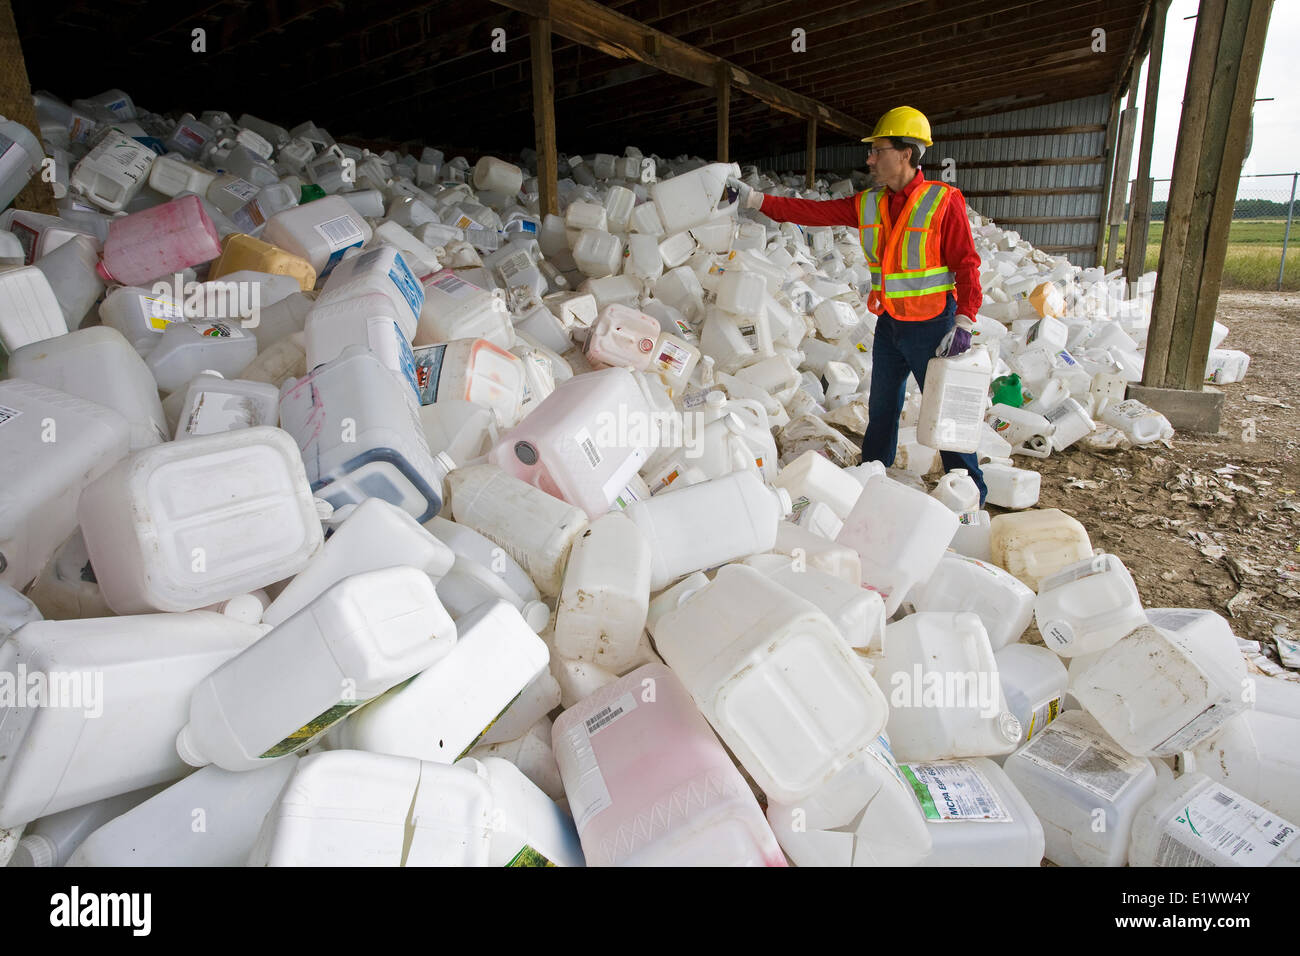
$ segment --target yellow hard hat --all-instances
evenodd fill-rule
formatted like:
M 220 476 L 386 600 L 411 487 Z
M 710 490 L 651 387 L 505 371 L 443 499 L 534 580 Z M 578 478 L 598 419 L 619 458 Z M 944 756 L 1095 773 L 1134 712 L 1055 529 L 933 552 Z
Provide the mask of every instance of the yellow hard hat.
M 861 142 L 870 142 L 877 138 L 895 138 L 900 137 L 920 140 L 927 148 L 932 144 L 930 123 L 924 114 L 912 107 L 902 106 L 890 110 L 880 117 L 871 136 L 864 138 Z

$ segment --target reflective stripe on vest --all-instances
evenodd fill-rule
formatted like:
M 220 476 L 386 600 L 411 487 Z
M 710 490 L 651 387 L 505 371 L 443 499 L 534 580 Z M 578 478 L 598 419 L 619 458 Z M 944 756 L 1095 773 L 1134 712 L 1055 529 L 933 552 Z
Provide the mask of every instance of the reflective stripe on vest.
M 860 239 L 871 275 L 872 294 L 869 304 L 873 311 L 887 311 L 896 318 L 922 320 L 938 315 L 945 308 L 947 293 L 955 288 L 954 275 L 945 264 L 940 264 L 939 232 L 935 220 L 949 189 L 941 183 L 924 181 L 909 197 L 898 225 L 890 222 L 887 195 L 883 189 L 867 190 L 859 196 Z

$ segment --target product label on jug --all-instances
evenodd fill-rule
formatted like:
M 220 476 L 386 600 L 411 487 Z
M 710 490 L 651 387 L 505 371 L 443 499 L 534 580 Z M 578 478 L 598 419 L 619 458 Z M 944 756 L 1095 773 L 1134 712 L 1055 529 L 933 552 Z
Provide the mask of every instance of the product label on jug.
M 424 303 L 424 293 L 423 288 L 417 280 L 400 254 L 395 254 L 393 264 L 388 273 L 388 277 L 395 285 L 407 303 L 414 316 L 418 319 Z
M 526 845 L 504 866 L 509 867 L 556 867 L 557 865 L 531 846 Z
M 574 438 L 575 442 L 581 450 L 590 467 L 594 470 L 598 468 L 603 460 L 602 456 L 588 429 L 584 428 L 577 432 Z
M 1149 765 L 1146 760 L 1130 755 L 1114 744 L 1098 736 L 1070 725 L 1058 723 L 1045 732 L 1041 733 L 1020 750 L 1018 756 L 1070 780 L 1104 800 L 1114 800 Z
M 140 295 L 138 297 L 141 309 L 150 330 L 159 333 L 163 332 L 167 326 L 173 322 L 184 320 L 184 310 L 181 305 L 165 298 L 153 296 Z
M 572 751 L 576 780 L 565 779 L 565 787 L 576 828 L 580 834 L 592 818 L 612 804 L 612 800 L 594 752 L 590 737 L 583 723 L 575 723 L 565 731 L 565 742 Z
M 1026 733 L 1026 740 L 1032 740 L 1035 734 L 1040 733 L 1059 715 L 1061 708 L 1061 697 L 1057 696 L 1046 701 L 1034 708 L 1029 721 Z
M 6 406 L 0 405 L 0 428 L 22 414 L 21 410 L 14 409 Z
M 409 383 L 416 394 L 417 398 L 423 400 L 418 381 L 414 356 L 411 346 L 398 324 L 394 321 L 393 326 L 395 338 L 398 344 L 399 352 L 399 359 L 403 376 Z
M 226 393 L 201 391 L 195 396 L 194 407 L 185 424 L 184 433 L 192 436 L 213 434 L 258 426 L 257 405 L 251 398 Z
M 202 337 L 239 339 L 245 337 L 245 332 L 241 329 L 227 323 L 208 323 L 198 326 Z
M 222 190 L 231 194 L 245 202 L 252 200 L 260 190 L 260 187 L 240 178 L 225 185 Z
M 35 252 L 40 233 L 31 227 L 14 219 L 11 223 L 9 229 L 17 237 L 24 252 L 24 265 L 31 265 L 35 258 Z
M 996 791 L 981 771 L 974 764 L 959 761 L 946 763 L 900 765 L 900 769 L 916 796 L 927 820 L 938 822 L 1012 822 L 1012 816 L 999 800 Z
M 755 325 L 744 325 L 739 327 L 739 331 L 742 337 L 751 350 L 757 350 L 758 346 L 758 336 Z
M 445 275 L 440 276 L 431 282 L 431 286 L 446 294 L 456 296 L 470 296 L 482 290 L 466 280 L 462 279 L 448 270 Z
M 986 389 L 948 383 L 943 389 L 938 417 L 941 423 L 952 421 L 955 426 L 978 427 L 982 419 L 983 405 L 986 395 Z
M 690 358 L 690 352 L 671 342 L 665 341 L 662 346 L 656 361 L 660 368 L 675 375 L 680 375 L 684 369 Z
M 413 349 L 413 358 L 415 385 L 422 406 L 436 403 L 438 396 L 441 371 L 447 344 L 440 344 Z
M 1297 828 L 1274 813 L 1220 785 L 1214 784 L 1193 798 L 1166 821 L 1156 853 L 1155 864 L 1159 866 L 1267 866 L 1297 840 Z
M 1163 630 L 1178 631 L 1195 622 L 1210 612 L 1194 609 L 1157 609 L 1145 611 L 1150 624 Z
M 340 253 L 351 246 L 360 244 L 364 239 L 364 234 L 351 215 L 343 215 L 315 225 L 315 230 L 328 243 L 332 253 Z
M 305 746 L 312 738 L 316 737 L 374 698 L 361 701 L 344 701 L 334 705 L 263 753 L 259 755 L 259 759 L 272 759 L 293 753 Z
M 258 203 L 255 199 L 248 202 L 237 210 L 232 216 L 233 221 L 243 230 L 250 233 L 265 224 L 266 219 Z
M 1061 650 L 1073 643 L 1075 635 L 1074 629 L 1068 622 L 1061 620 L 1053 620 L 1046 623 L 1040 628 L 1040 632 L 1048 646 L 1055 650 Z

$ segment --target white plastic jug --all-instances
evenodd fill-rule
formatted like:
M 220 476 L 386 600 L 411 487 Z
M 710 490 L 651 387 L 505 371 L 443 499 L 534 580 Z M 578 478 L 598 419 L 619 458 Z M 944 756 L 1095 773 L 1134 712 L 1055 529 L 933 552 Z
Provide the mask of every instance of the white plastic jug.
M 166 424 L 155 381 L 144 361 L 116 329 L 100 326 L 80 330 L 20 348 L 9 356 L 8 375 L 65 392 L 113 409 L 126 419 L 131 429 L 131 449 L 136 450 L 158 444 L 167 438 Z
M 76 513 L 105 601 L 120 615 L 154 610 L 185 611 L 209 605 L 289 577 L 303 568 L 322 543 L 320 523 L 297 449 L 289 436 L 280 429 L 258 427 L 162 444 L 134 453 L 84 489 Z
M 43 817 L 27 825 L 15 852 L 8 865 L 14 867 L 60 867 L 65 865 L 84 840 L 104 824 L 157 793 L 162 786 L 149 787 L 108 798 Z
M 956 516 L 941 503 L 927 495 L 884 476 L 876 475 L 868 480 L 836 541 L 854 548 L 860 556 L 862 565 L 862 584 L 880 592 L 885 599 L 886 615 L 892 616 L 912 588 L 927 579 L 938 565 L 954 535 L 958 524 Z
M 25 588 L 77 526 L 76 505 L 84 489 L 128 454 L 130 425 L 116 412 L 97 403 L 19 379 L 0 381 L 0 583 Z
M 1046 858 L 1059 866 L 1122 866 L 1126 863 L 1133 821 L 1157 787 L 1156 773 L 1149 761 L 1127 753 L 1105 733 L 1096 721 L 1083 711 L 1070 711 L 1060 716 L 1004 762 L 1003 768 L 1035 812 L 1044 829 Z
M 631 504 L 624 513 L 639 525 L 651 547 L 653 567 L 650 585 L 652 591 L 658 591 L 685 574 L 773 549 L 779 520 L 792 509 L 788 493 L 783 489 L 769 489 L 753 471 L 740 471 Z
M 853 776 L 867 785 L 846 787 L 833 780 L 825 789 L 827 793 L 854 792 L 858 798 L 848 802 L 822 800 L 818 793 L 796 806 L 768 803 L 767 817 L 786 853 L 798 866 L 915 866 L 931 852 L 932 843 L 928 828 L 909 785 L 894 760 L 887 737 L 882 733 L 866 751 L 836 776 Z M 866 805 L 859 805 L 865 793 Z
M 1139 594 L 1128 570 L 1116 556 L 1100 554 L 1068 566 L 1039 582 L 1035 608 L 1036 622 L 1045 644 L 1063 657 L 1094 653 L 1105 649 L 1148 621 Z
M 491 744 L 482 743 L 468 755 L 480 760 L 486 757 L 496 757 L 509 761 L 550 798 L 556 800 L 564 799 L 565 793 L 552 746 L 552 722 L 548 717 L 542 717 L 524 734 L 513 739 Z M 559 706 L 559 694 L 558 685 L 551 679 L 555 687 L 555 699 L 548 709 Z
M 62 310 L 69 329 L 79 328 L 96 302 L 104 293 L 105 285 L 96 268 L 99 260 L 99 242 L 90 236 L 78 235 L 36 260 L 35 267 L 45 274 Z
M 732 176 L 739 178 L 741 172 L 738 164 L 713 163 L 656 183 L 650 186 L 650 198 L 659 213 L 664 229 L 670 235 L 703 223 L 712 217 L 722 197 L 726 179 Z
M 989 386 L 992 376 L 992 363 L 987 348 L 976 346 L 957 356 L 932 358 L 928 361 L 916 439 L 929 448 L 973 454 L 979 447 Z
M 184 725 L 190 692 L 208 673 L 259 639 L 263 629 L 209 611 L 179 614 L 132 616 L 69 621 L 40 621 L 27 624 L 0 645 L 0 671 L 12 673 L 23 696 L 0 712 L 5 732 L 0 747 L 0 827 L 18 826 L 46 815 L 184 776 L 188 769 L 175 752 L 175 734 Z
M 457 629 L 439 602 L 433 583 L 423 571 L 406 565 L 352 575 L 331 587 L 256 643 L 212 673 L 196 687 L 190 701 L 189 721 L 176 737 L 176 750 L 192 767 L 213 763 L 227 770 L 250 770 L 304 748 L 349 713 L 447 656 L 456 642 Z M 282 680 L 285 673 L 294 673 L 292 682 Z
M 713 582 L 658 619 L 655 642 L 665 661 L 678 674 L 715 730 L 770 799 L 792 804 L 810 795 L 866 748 L 884 728 L 889 706 L 834 624 L 816 607 L 747 566 L 729 565 L 720 569 Z
M 909 601 L 917 611 L 950 612 L 970 611 L 976 614 L 984 625 L 991 645 L 995 651 L 1019 640 L 1033 617 L 1035 593 L 1015 576 L 991 563 L 950 551 L 945 554 L 930 577 L 911 591 Z
M 662 331 L 657 320 L 635 309 L 613 303 L 602 308 L 596 323 L 591 328 L 585 344 L 586 354 L 594 367 L 619 366 L 637 371 L 650 368 L 656 356 L 655 345 Z
M 162 393 L 170 393 L 182 388 L 201 372 L 209 369 L 235 379 L 258 355 L 258 345 L 254 334 L 236 321 L 171 322 L 165 327 L 156 345 L 149 353 L 145 360 Z
M 959 516 L 979 510 L 980 506 L 980 496 L 978 487 L 965 469 L 955 469 L 944 474 L 931 492 L 931 496 L 937 499 Z
M 612 513 L 599 516 L 574 542 L 556 610 L 554 633 L 555 649 L 565 658 L 589 661 L 617 673 L 633 660 L 645 626 L 650 592 L 651 550 L 638 526 L 622 514 Z
M 1128 857 L 1131 866 L 1288 866 L 1300 866 L 1300 826 L 1261 806 L 1199 772 L 1189 772 L 1160 786 L 1139 812 L 1133 824 Z
M 28 344 L 65 334 L 68 330 L 66 318 L 45 274 L 34 266 L 0 265 L 0 348 L 10 353 Z
M 242 866 L 246 862 L 263 821 L 296 768 L 299 757 L 293 755 L 260 769 L 236 773 L 209 764 L 99 827 L 83 841 L 68 861 L 67 866 L 125 867 L 130 866 Z M 202 808 L 202 828 L 196 828 L 195 808 Z
M 1045 845 L 1043 829 L 1032 808 L 1000 766 L 988 758 L 917 763 L 900 762 L 900 770 L 913 788 L 932 837 L 932 852 L 920 865 L 927 867 L 986 866 L 1037 867 L 1041 865 Z
M 660 417 L 653 415 L 635 375 L 624 368 L 608 368 L 577 376 L 561 384 L 520 423 L 502 435 L 489 454 L 489 460 L 510 474 L 584 510 L 593 519 L 605 513 L 660 440 Z
M 467 338 L 484 338 L 506 350 L 514 343 L 514 333 L 505 299 L 497 297 L 449 269 L 445 269 L 424 279 L 423 286 L 425 300 L 414 342 L 417 346 Z
M 810 449 L 782 468 L 773 482 L 774 486 L 786 489 L 796 505 L 801 498 L 826 503 L 841 521 L 847 519 L 862 493 L 864 487 L 844 470 L 837 467 L 824 455 Z
M 424 289 L 413 273 L 397 247 L 384 243 L 359 254 L 344 257 L 327 279 L 317 300 L 317 306 L 324 306 L 356 297 L 378 294 L 386 296 L 392 302 L 394 318 L 408 341 L 414 338 L 425 299 Z
M 485 339 L 471 339 L 417 347 L 413 354 L 417 389 L 422 406 L 430 406 L 442 402 L 468 401 L 491 410 L 497 424 L 511 428 L 518 422 L 528 389 L 527 371 L 519 357 Z M 427 421 L 422 410 L 422 420 Z
M 237 379 L 228 379 L 215 372 L 205 372 L 195 377 L 185 391 L 175 433 L 176 440 L 260 426 L 274 427 L 278 421 L 279 390 L 271 384 Z
M 1070 692 L 1126 751 L 1141 756 L 1169 756 L 1192 748 L 1219 730 L 1230 718 L 1246 708 L 1246 665 L 1236 648 L 1221 645 L 1213 647 L 1197 646 L 1183 637 L 1143 625 L 1106 650 L 1071 667 Z
M 517 608 L 535 632 L 540 632 L 548 626 L 551 611 L 540 599 L 540 593 L 524 568 L 504 549 L 487 537 L 465 524 L 454 522 L 442 517 L 434 517 L 423 526 L 454 551 L 455 559 L 452 567 L 438 582 L 439 595 L 452 617 L 457 619 L 487 601 L 499 599 L 507 601 Z
M 29 181 L 40 170 L 44 152 L 35 135 L 19 122 L 0 117 L 0 209 L 6 208 Z
M 629 673 L 564 711 L 553 725 L 554 752 L 588 866 L 639 865 L 785 865 L 784 857 L 750 789 L 673 671 L 661 664 L 650 664 Z
M 1250 799 L 1290 820 L 1300 819 L 1300 720 L 1255 709 L 1248 709 L 1229 720 L 1217 734 L 1197 746 L 1192 755 L 1192 767 Z
M 352 509 L 333 531 L 322 547 L 279 593 L 262 615 L 261 622 L 274 627 L 284 622 L 341 580 L 356 574 L 401 565 L 418 568 L 426 573 L 435 584 L 450 570 L 455 556 L 451 549 L 412 518 L 408 513 L 380 498 L 367 498 Z
M 995 652 L 1000 682 L 1009 709 L 1016 717 L 1023 729 L 1018 747 L 1039 733 L 1061 713 L 1068 680 L 1067 670 L 1057 655 L 1041 645 L 1012 643 Z
M 337 358 L 350 346 L 361 346 L 373 352 L 393 375 L 404 381 L 418 396 L 419 390 L 414 356 L 407 335 L 400 324 L 402 317 L 390 299 L 384 295 L 374 293 L 323 303 L 318 299 L 306 316 L 304 335 L 307 368 L 314 369 Z
M 1109 403 L 1098 415 L 1100 421 L 1122 431 L 1130 441 L 1139 445 L 1173 438 L 1174 429 L 1165 416 L 1135 399 L 1129 399 L 1116 403 Z
M 396 378 L 375 354 L 360 346 L 349 346 L 342 355 L 295 382 L 288 382 L 281 388 L 280 421 L 297 442 L 312 490 L 337 508 L 378 496 L 404 509 L 422 523 L 440 511 L 443 498 L 442 479 L 453 464 L 442 456 L 431 456 L 419 419 L 415 398 L 408 384 Z
M 588 526 L 588 516 L 579 509 L 520 480 L 489 463 L 454 470 L 447 477 L 454 518 L 495 542 L 522 566 L 542 594 L 552 597 L 560 593 L 564 570 L 573 542 Z
M 806 555 L 795 558 L 782 554 L 765 554 L 748 557 L 743 563 L 758 570 L 777 583 L 816 606 L 831 619 L 849 646 L 865 651 L 869 648 L 879 649 L 885 626 L 884 600 L 877 593 L 810 565 Z
M 95 205 L 112 212 L 122 211 L 146 183 L 150 166 L 155 158 L 154 152 L 147 146 L 115 127 L 108 127 L 90 151 L 78 163 L 71 173 L 71 186 Z
M 470 769 L 435 764 L 405 757 L 354 751 L 321 752 L 302 758 L 265 821 L 248 857 L 249 866 L 488 866 L 492 835 L 492 798 L 489 784 Z
M 984 464 L 981 468 L 987 491 L 985 503 L 1008 509 L 1033 508 L 1039 501 L 1041 486 L 1041 473 L 1034 470 L 1017 468 L 1007 459 L 1002 461 L 991 461 Z
M 481 758 L 466 758 L 456 765 L 462 769 L 473 769 L 489 786 L 493 803 L 489 866 L 522 867 L 585 866 L 580 843 L 572 818 L 511 763 L 496 757 L 485 756 Z
M 343 199 L 337 196 L 326 197 L 276 213 L 267 222 L 262 239 L 308 261 L 319 276 L 324 276 L 337 265 L 346 249 L 368 243 L 372 236 L 371 226 Z
M 331 736 L 340 748 L 409 756 L 441 764 L 452 763 L 466 755 L 519 694 L 548 667 L 549 653 L 545 643 L 533 632 L 514 607 L 502 600 L 484 604 L 455 622 L 455 642 L 442 657 L 413 678 L 387 692 L 347 719 Z
M 1092 556 L 1092 547 L 1085 528 L 1078 520 L 1057 509 L 1041 509 L 995 516 L 991 521 L 990 544 L 994 563 L 1009 571 L 1032 589 L 1037 590 L 1040 581 L 1062 569 Z
M 1008 708 L 1000 686 L 996 662 L 984 626 L 977 616 L 968 612 L 918 612 L 886 627 L 881 656 L 872 659 L 874 677 L 890 705 L 888 732 L 892 747 L 901 760 L 930 760 L 997 755 L 1011 752 L 1021 736 L 1021 726 Z

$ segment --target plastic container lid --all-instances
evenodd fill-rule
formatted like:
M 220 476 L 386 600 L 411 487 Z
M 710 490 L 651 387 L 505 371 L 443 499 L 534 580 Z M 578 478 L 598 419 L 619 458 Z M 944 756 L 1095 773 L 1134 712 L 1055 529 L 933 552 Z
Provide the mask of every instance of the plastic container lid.
M 37 834 L 31 834 L 21 838 L 8 865 L 12 867 L 54 867 L 56 858 L 56 848 L 53 842 L 43 835 Z

